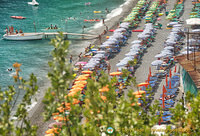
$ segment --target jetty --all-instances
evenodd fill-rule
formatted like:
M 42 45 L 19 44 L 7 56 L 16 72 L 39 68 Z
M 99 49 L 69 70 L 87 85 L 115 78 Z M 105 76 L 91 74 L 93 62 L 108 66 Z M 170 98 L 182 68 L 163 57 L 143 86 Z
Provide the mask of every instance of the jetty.
M 67 37 L 69 36 L 67 35 L 78 36 L 82 36 L 82 38 L 85 37 L 98 38 L 98 35 L 88 34 L 74 33 L 63 32 L 62 34 L 66 36 Z M 42 33 L 46 39 L 47 38 L 50 36 L 54 36 L 59 35 L 59 32 L 44 32 Z

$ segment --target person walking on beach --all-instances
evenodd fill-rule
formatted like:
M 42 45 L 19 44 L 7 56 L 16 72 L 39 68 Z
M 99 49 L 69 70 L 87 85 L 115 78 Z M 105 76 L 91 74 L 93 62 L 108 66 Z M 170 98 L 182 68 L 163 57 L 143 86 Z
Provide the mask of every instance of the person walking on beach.
M 79 57 L 79 61 L 81 58 L 82 52 L 81 52 L 78 57 Z
M 72 61 L 72 56 L 71 54 L 70 58 L 69 62 L 70 60 L 70 64 L 72 64 L 73 59 Z

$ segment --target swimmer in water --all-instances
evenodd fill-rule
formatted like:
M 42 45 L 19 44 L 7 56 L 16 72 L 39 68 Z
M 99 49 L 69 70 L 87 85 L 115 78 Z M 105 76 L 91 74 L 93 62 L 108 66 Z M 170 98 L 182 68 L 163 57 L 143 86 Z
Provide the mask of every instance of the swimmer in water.
M 6 69 L 10 72 L 12 71 L 12 68 L 10 68 Z

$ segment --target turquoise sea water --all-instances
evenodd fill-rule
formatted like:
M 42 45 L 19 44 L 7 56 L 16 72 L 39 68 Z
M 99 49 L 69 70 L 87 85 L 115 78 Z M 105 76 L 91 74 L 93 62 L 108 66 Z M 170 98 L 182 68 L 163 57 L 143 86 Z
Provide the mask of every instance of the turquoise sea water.
M 0 24 L 0 37 L 1 39 L 6 27 L 13 25 L 15 29 L 21 29 L 25 32 L 35 32 L 33 22 L 35 22 L 37 32 L 41 32 L 43 31 L 52 24 L 55 25 L 55 24 L 59 27 L 61 31 L 73 32 L 82 33 L 82 26 L 84 25 L 87 27 L 85 31 L 91 30 L 94 23 L 84 23 L 83 19 L 90 19 L 99 18 L 102 16 L 106 16 L 105 12 L 105 8 L 112 10 L 118 7 L 125 2 L 122 0 L 88 0 L 90 1 L 82 0 L 36 0 L 41 4 L 37 7 L 26 4 L 32 0 L 0 0 L 0 17 L 1 15 Z M 48 68 L 47 63 L 50 58 L 50 52 L 53 47 L 49 44 L 49 40 L 29 41 L 7 41 L 0 39 L 0 87 L 4 88 L 8 85 L 13 85 L 12 72 L 7 71 L 8 68 L 12 67 L 12 64 L 16 62 L 22 63 L 22 75 L 25 79 L 29 77 L 29 74 L 34 73 L 38 78 L 41 86 L 45 80 Z M 77 48 L 81 48 L 80 41 L 71 41 L 70 49 Z M 19 20 L 10 18 L 10 16 L 23 16 L 27 18 L 23 20 Z M 102 11 L 103 14 L 99 15 L 96 15 L 92 12 L 95 10 Z M 70 17 L 75 17 L 75 20 L 71 20 L 65 21 Z M 91 6 L 85 6 L 86 2 L 91 2 Z

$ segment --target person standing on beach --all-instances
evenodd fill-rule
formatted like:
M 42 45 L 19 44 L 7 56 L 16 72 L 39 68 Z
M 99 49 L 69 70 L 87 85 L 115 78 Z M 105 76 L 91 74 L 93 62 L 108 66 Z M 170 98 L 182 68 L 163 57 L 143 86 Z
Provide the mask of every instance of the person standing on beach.
M 99 40 L 101 45 L 102 44 L 101 41 L 101 35 L 99 35 Z
M 105 24 L 104 19 L 103 15 L 102 17 L 101 15 L 102 21 L 102 23 Z
M 71 65 L 73 60 L 72 59 L 72 54 L 70 57 L 70 63 Z
M 82 52 L 81 52 L 78 57 L 79 57 L 79 61 L 81 58 Z

